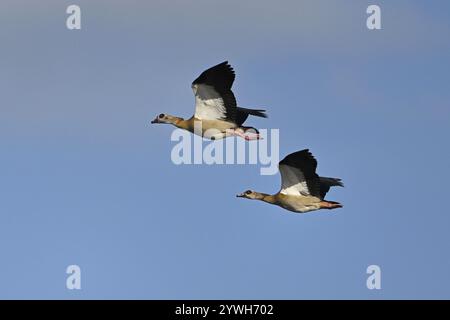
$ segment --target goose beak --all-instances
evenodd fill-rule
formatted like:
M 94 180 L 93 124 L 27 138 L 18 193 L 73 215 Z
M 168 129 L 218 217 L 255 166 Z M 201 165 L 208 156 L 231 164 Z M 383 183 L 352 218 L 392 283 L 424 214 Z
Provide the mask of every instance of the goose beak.
M 236 197 L 244 197 L 244 193 L 240 193 L 242 194 L 237 194 Z
M 155 119 L 151 121 L 151 124 L 159 123 L 158 117 L 155 118 Z

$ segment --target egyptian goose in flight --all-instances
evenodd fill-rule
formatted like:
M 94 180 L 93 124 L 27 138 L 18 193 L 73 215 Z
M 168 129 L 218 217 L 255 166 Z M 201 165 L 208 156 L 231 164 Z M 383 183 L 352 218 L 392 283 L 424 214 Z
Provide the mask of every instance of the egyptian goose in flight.
M 177 127 L 212 140 L 224 138 L 228 136 L 239 136 L 247 140 L 256 140 L 260 138 L 258 132 L 255 128 L 242 126 L 249 115 L 261 117 L 266 117 L 265 110 L 258 110 L 239 107 L 237 105 L 235 97 L 231 89 L 235 76 L 233 68 L 226 61 L 204 71 L 192 84 L 192 88 L 195 96 L 195 114 L 189 119 L 185 120 L 182 118 L 160 113 L 151 123 L 162 123 L 171 124 Z
M 281 174 L 282 184 L 281 189 L 276 195 L 270 195 L 249 190 L 237 196 L 249 199 L 259 200 L 279 206 L 290 211 L 303 213 L 321 209 L 333 209 L 342 207 L 341 203 L 324 200 L 326 194 L 332 186 L 343 186 L 341 179 L 320 177 L 316 173 L 317 161 L 307 149 L 287 155 L 283 160 L 279 162 L 279 170 Z

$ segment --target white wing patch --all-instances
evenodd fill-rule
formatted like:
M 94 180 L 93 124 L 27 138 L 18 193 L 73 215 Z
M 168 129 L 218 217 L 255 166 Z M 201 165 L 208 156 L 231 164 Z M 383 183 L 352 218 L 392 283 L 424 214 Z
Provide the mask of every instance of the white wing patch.
M 306 182 L 303 172 L 299 168 L 292 167 L 285 165 L 280 165 L 279 168 L 282 180 L 282 184 L 280 193 L 287 195 L 300 195 L 304 196 L 311 195 Z
M 195 97 L 195 117 L 199 119 L 208 120 L 218 120 L 226 118 L 226 110 L 223 99 L 217 91 L 211 86 L 206 85 L 202 84 L 193 84 L 192 87 Z

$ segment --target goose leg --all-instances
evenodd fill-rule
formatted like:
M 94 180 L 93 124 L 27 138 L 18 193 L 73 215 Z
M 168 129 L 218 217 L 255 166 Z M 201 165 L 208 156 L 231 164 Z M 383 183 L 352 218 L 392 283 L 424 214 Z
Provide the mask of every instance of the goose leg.
M 231 135 L 237 136 L 242 138 L 248 141 L 253 140 L 259 140 L 263 138 L 261 137 L 260 137 L 259 133 L 246 132 L 241 128 L 236 128 L 238 129 L 230 130 Z
M 321 209 L 330 209 L 341 208 L 343 207 L 342 204 L 338 203 L 339 202 L 329 201 L 324 200 L 320 202 L 319 205 Z
M 262 140 L 262 137 L 258 134 L 260 133 L 245 133 L 244 135 L 244 139 L 248 141 L 253 140 Z

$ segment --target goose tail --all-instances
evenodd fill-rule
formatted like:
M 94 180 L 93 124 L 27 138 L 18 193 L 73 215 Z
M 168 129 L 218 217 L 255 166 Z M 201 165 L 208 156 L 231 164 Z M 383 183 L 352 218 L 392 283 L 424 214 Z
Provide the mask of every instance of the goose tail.
M 260 117 L 267 118 L 266 110 L 260 109 L 252 109 L 240 107 L 237 107 L 239 111 L 240 111 L 247 114 Z
M 320 177 L 320 183 L 326 186 L 330 187 L 334 186 L 338 186 L 343 187 L 344 185 L 341 179 L 337 178 L 324 177 Z

